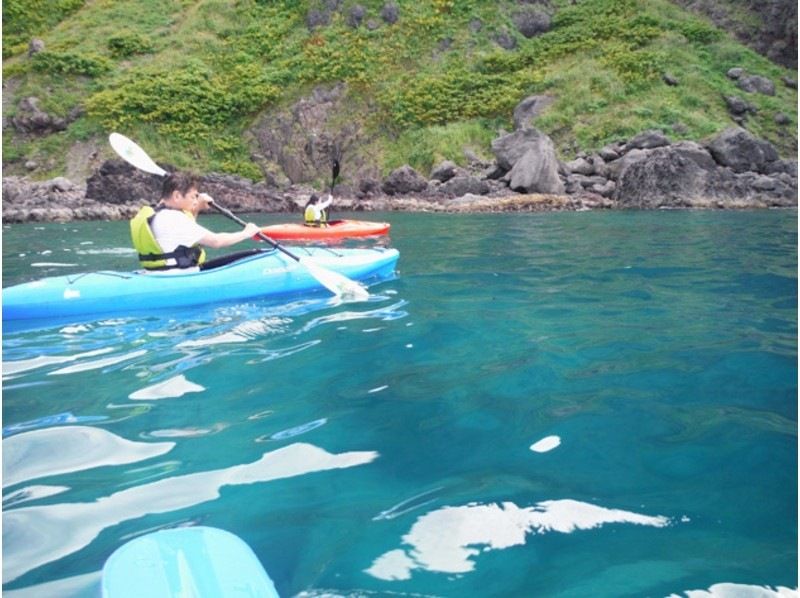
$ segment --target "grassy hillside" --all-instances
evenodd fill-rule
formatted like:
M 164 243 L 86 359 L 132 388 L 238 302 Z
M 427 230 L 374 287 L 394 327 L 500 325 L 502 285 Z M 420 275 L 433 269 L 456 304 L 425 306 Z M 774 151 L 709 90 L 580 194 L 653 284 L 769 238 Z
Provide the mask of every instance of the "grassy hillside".
M 64 131 L 38 139 L 6 129 L 3 136 L 3 165 L 5 174 L 25 173 L 24 162 L 34 160 L 41 165 L 32 175 L 40 179 L 64 173 L 71 150 L 93 146 L 110 157 L 104 137 L 115 129 L 140 141 L 157 160 L 182 166 L 261 178 L 261 170 L 249 159 L 253 149 L 246 132 L 260 114 L 288 106 L 320 83 L 346 82 L 349 97 L 340 122 L 357 122 L 371 132 L 369 146 L 358 148 L 385 171 L 407 162 L 426 173 L 433 163 L 445 158 L 464 163 L 464 148 L 488 157 L 490 140 L 511 124 L 511 111 L 520 100 L 533 93 L 548 93 L 557 99 L 536 124 L 554 138 L 563 159 L 649 128 L 660 128 L 674 139 L 703 139 L 731 125 L 723 95 L 741 95 L 758 108 L 746 125 L 755 134 L 773 142 L 784 155 L 796 155 L 797 93 L 779 81 L 781 76 L 797 77 L 743 46 L 719 29 L 665 0 L 553 0 L 532 4 L 487 0 L 397 0 L 396 20 L 381 0 L 139 0 L 7 0 L 3 3 L 4 117 L 13 117 L 20 97 L 37 96 L 44 111 L 64 118 L 78 105 L 84 113 Z M 773 79 L 777 95 L 745 94 L 725 74 L 735 65 Z M 514 23 L 536 23 L 545 12 L 552 19 L 549 31 L 526 39 Z M 47 49 L 31 58 L 26 53 L 30 37 L 43 38 Z M 516 42 L 516 49 L 505 50 L 495 41 L 502 34 Z M 773 119 L 778 111 L 790 116 L 791 124 L 781 129 Z M 667 72 L 681 82 L 668 87 L 661 78 Z M 366 9 L 358 27 L 356 4 Z

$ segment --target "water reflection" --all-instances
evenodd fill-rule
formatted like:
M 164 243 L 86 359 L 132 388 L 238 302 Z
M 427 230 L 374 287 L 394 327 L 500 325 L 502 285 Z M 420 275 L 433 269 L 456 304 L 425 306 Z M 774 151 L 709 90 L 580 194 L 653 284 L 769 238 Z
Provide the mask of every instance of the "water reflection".
M 169 398 L 178 398 L 188 393 L 197 392 L 201 392 L 206 389 L 202 386 L 191 382 L 183 375 L 178 375 L 167 380 L 147 387 L 131 393 L 128 398 L 134 400 L 157 400 Z
M 485 551 L 502 549 L 525 544 L 527 535 L 531 533 L 542 534 L 550 532 L 566 533 L 596 528 L 606 524 L 619 523 L 664 527 L 671 522 L 665 516 L 651 516 L 615 509 L 609 509 L 583 502 L 566 499 L 541 502 L 532 507 L 521 508 L 512 502 L 445 507 L 428 513 L 418 518 L 402 541 L 411 547 L 392 550 L 378 557 L 365 572 L 381 580 L 409 580 L 414 570 L 421 570 L 457 574 L 470 572 L 476 567 L 472 558 Z
M 793 590 L 789 588 L 781 586 L 774 588 L 767 586 L 750 585 L 735 583 L 719 583 L 713 585 L 707 590 L 690 590 L 685 592 L 686 598 L 797 598 L 798 594 L 797 587 Z M 673 594 L 667 598 L 683 598 L 683 595 Z
M 74 361 L 85 357 L 89 357 L 107 353 L 114 350 L 110 347 L 100 349 L 71 355 L 38 355 L 34 358 L 20 360 L 14 361 L 4 360 L 2 366 L 2 371 L 4 380 L 8 377 L 51 365 Z
M 31 431 L 15 435 L 3 440 L 3 488 L 37 478 L 79 471 L 102 466 L 126 464 L 144 460 L 167 453 L 175 446 L 173 442 L 149 443 L 129 441 L 103 429 L 86 426 L 67 426 Z
M 173 477 L 128 489 L 86 503 L 66 503 L 26 507 L 4 511 L 3 516 L 3 537 L 4 547 L 3 574 L 4 582 L 10 582 L 29 571 L 78 551 L 87 546 L 106 528 L 144 515 L 170 512 L 217 499 L 223 486 L 257 483 L 298 476 L 313 472 L 353 467 L 371 462 L 379 456 L 375 451 L 363 451 L 332 454 L 314 445 L 296 443 L 267 453 L 255 462 L 220 469 Z

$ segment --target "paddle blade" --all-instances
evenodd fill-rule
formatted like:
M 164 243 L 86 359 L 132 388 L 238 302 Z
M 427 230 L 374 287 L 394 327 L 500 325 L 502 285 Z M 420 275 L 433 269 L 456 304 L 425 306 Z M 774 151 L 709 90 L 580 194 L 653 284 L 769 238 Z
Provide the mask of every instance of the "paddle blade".
M 134 142 L 121 134 L 115 132 L 110 134 L 109 139 L 109 143 L 118 155 L 124 160 L 135 167 L 149 173 L 161 176 L 166 176 L 167 172 L 156 164 L 143 149 Z
M 349 300 L 365 300 L 369 298 L 369 293 L 364 286 L 334 271 L 329 270 L 320 266 L 308 258 L 300 257 L 298 260 L 300 264 L 307 268 L 312 276 L 317 279 L 320 283 L 337 296 Z

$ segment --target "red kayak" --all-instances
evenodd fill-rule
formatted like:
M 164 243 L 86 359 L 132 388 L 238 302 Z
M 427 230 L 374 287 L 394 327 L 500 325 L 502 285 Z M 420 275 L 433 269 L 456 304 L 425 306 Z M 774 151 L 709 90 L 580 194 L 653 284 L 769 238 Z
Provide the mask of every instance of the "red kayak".
M 353 237 L 363 237 L 383 235 L 389 233 L 390 223 L 342 219 L 329 222 L 327 226 L 320 227 L 294 223 L 280 224 L 261 227 L 262 233 L 276 240 L 314 240 L 339 239 Z

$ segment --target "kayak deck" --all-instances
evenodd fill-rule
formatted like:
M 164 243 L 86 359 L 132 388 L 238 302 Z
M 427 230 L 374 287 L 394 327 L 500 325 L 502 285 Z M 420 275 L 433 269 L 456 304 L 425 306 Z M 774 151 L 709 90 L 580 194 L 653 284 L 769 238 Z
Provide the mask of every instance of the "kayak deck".
M 288 223 L 265 226 L 260 229 L 262 233 L 274 239 L 281 240 L 319 240 L 377 236 L 387 234 L 390 228 L 390 223 L 342 219 L 332 221 L 326 226 L 318 227 L 295 223 Z

